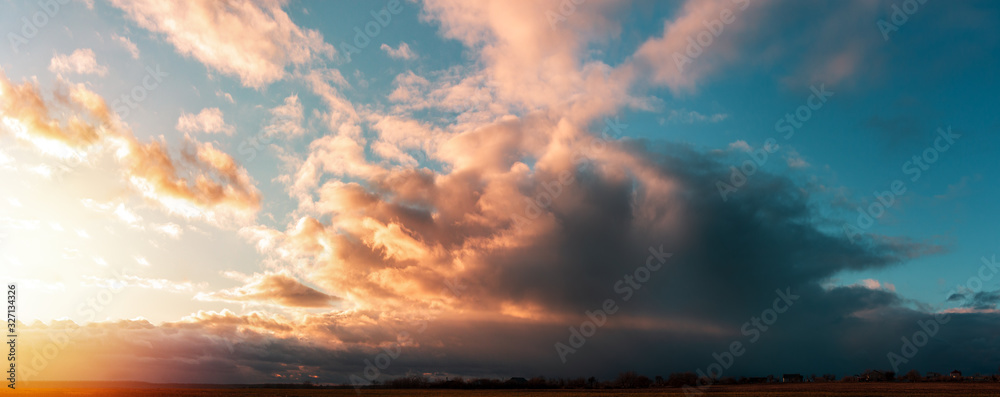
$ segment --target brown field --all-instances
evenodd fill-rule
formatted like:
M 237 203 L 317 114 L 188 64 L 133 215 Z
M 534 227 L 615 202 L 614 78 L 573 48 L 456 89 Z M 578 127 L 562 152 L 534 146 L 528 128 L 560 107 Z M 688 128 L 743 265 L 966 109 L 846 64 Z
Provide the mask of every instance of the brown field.
M 780 397 L 797 396 L 897 396 L 901 397 L 924 396 L 1000 396 L 1000 383 L 922 383 L 914 384 L 898 383 L 894 384 L 882 383 L 869 384 L 859 383 L 829 383 L 809 384 L 788 385 L 756 385 L 714 386 L 705 390 L 707 395 L 723 397 L 728 396 Z M 352 389 L 323 390 L 249 389 L 166 389 L 144 388 L 133 389 L 123 388 L 108 389 L 96 388 L 40 388 L 18 390 L 6 395 L 45 396 L 175 396 L 202 397 L 258 396 L 263 397 L 358 396 Z M 408 396 L 417 397 L 440 396 L 553 397 L 569 397 L 598 396 L 609 397 L 646 395 L 651 396 L 685 396 L 681 389 L 615 390 L 366 390 L 361 391 L 361 396 Z

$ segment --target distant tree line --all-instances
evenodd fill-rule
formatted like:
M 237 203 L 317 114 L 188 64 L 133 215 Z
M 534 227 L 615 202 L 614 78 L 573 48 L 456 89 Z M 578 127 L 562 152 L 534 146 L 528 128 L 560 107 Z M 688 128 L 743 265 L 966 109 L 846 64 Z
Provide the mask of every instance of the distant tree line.
M 893 371 L 867 370 L 859 374 L 843 376 L 839 379 L 832 374 L 802 376 L 797 374 L 786 374 L 781 377 L 770 375 L 763 377 L 725 377 L 718 379 L 701 378 L 693 372 L 673 373 L 666 377 L 658 376 L 651 378 L 632 371 L 620 373 L 616 378 L 609 380 L 599 380 L 594 377 L 562 378 L 548 378 L 544 377 L 496 379 L 492 378 L 465 378 L 459 377 L 440 379 L 432 379 L 421 376 L 405 376 L 363 386 L 367 388 L 408 389 L 599 389 L 627 389 L 695 387 L 708 384 L 721 385 L 783 383 L 797 382 L 1000 382 L 1000 375 L 986 375 L 977 373 L 970 376 L 963 376 L 956 372 L 945 374 L 929 372 L 923 375 L 916 370 L 912 370 L 901 376 L 897 376 Z
M 706 385 L 727 385 L 814 382 L 994 382 L 1000 382 L 1000 374 L 989 375 L 976 373 L 967 377 L 957 370 L 947 373 L 928 372 L 923 374 L 914 369 L 900 376 L 893 372 L 869 369 L 859 374 L 843 376 L 839 379 L 833 374 L 803 376 L 799 374 L 785 374 L 781 377 L 770 375 L 763 377 L 726 377 L 715 379 L 700 377 L 693 372 L 672 373 L 668 377 L 656 376 L 652 378 L 630 371 L 621 373 L 614 379 L 601 381 L 594 377 L 562 378 L 548 378 L 541 376 L 530 378 L 517 377 L 504 379 L 451 377 L 443 379 L 412 375 L 359 386 L 363 388 L 407 389 L 628 389 L 696 387 Z M 355 385 L 326 385 L 314 384 L 308 381 L 303 383 L 261 384 L 244 386 L 251 388 L 286 389 L 304 389 L 319 388 L 326 389 L 359 387 Z

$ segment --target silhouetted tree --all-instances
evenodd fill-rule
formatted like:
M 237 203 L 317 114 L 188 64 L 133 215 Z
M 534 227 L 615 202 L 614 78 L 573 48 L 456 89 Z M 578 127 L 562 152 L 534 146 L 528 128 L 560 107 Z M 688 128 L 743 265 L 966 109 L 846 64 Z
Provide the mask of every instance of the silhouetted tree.
M 873 382 L 880 382 L 886 380 L 886 374 L 878 370 L 868 369 L 862 373 L 858 380 L 860 381 Z
M 904 376 L 905 379 L 910 382 L 918 382 L 922 380 L 923 378 L 920 374 L 916 369 L 911 369 L 911 370 L 907 372 Z
M 582 377 L 578 377 L 576 378 L 568 379 L 567 383 L 567 387 L 572 388 L 582 388 L 586 387 L 586 378 Z
M 692 372 L 685 372 L 681 373 L 674 373 L 670 374 L 667 381 L 667 385 L 671 387 L 681 387 L 685 385 L 692 386 L 697 386 L 697 380 L 698 378 L 696 374 Z
M 416 388 L 420 388 L 427 387 L 429 383 L 427 379 L 421 376 L 411 375 L 413 376 L 407 376 L 394 379 L 386 382 L 386 385 L 391 388 L 407 389 Z
M 538 376 L 528 380 L 528 386 L 531 388 L 545 388 L 547 385 L 546 378 L 543 376 Z
M 633 371 L 627 371 L 629 372 L 620 373 L 613 383 L 613 387 L 622 388 L 648 388 L 652 382 L 647 376 L 640 375 Z

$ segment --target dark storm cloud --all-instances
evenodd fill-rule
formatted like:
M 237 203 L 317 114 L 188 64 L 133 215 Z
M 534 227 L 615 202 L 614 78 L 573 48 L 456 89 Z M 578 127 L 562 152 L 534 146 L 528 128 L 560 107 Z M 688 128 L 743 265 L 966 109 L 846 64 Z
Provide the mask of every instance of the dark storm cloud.
M 966 307 L 979 310 L 985 310 L 996 309 L 997 304 L 1000 303 L 1000 290 L 987 292 L 985 291 L 977 292 L 967 297 L 963 306 Z
M 818 285 L 822 280 L 844 270 L 861 270 L 891 266 L 935 248 L 924 244 L 871 242 L 866 245 L 853 244 L 840 234 L 824 232 L 816 224 L 821 222 L 807 192 L 784 178 L 758 173 L 728 202 L 721 200 L 714 182 L 728 178 L 727 166 L 682 146 L 669 145 L 652 152 L 635 142 L 629 148 L 630 155 L 646 157 L 659 170 L 658 178 L 676 183 L 678 188 L 668 196 L 650 198 L 640 180 L 608 181 L 592 174 L 586 167 L 578 171 L 575 182 L 551 207 L 558 220 L 558 229 L 535 241 L 532 246 L 488 257 L 494 273 L 477 290 L 568 312 L 578 314 L 599 304 L 605 298 L 618 296 L 614 289 L 615 283 L 644 263 L 652 246 L 674 253 L 667 266 L 654 274 L 646 289 L 639 289 L 631 314 L 638 315 L 696 318 L 714 324 L 727 324 L 765 302 L 777 287 L 801 289 Z

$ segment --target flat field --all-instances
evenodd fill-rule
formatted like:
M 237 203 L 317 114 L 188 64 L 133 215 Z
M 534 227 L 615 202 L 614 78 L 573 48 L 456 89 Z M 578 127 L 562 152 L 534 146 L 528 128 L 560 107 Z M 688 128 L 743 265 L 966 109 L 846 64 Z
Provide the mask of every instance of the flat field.
M 810 384 L 799 384 L 715 386 L 704 389 L 706 395 L 713 396 L 747 397 L 836 396 L 883 396 L 902 397 L 925 396 L 967 396 L 971 397 L 1000 396 L 1000 383 L 919 383 L 915 384 L 901 383 L 826 383 Z M 243 396 L 266 397 L 359 396 L 356 391 L 349 389 L 298 390 L 292 389 L 201 389 L 115 388 L 38 388 L 34 389 L 7 390 L 5 395 L 43 396 L 135 396 L 152 397 L 156 396 L 217 397 Z M 436 396 L 453 397 L 476 396 L 499 397 L 572 397 L 595 396 L 608 397 L 631 396 L 684 396 L 682 389 L 610 390 L 407 390 L 363 389 L 360 396 L 383 397 L 395 396 L 410 397 L 425 397 Z

